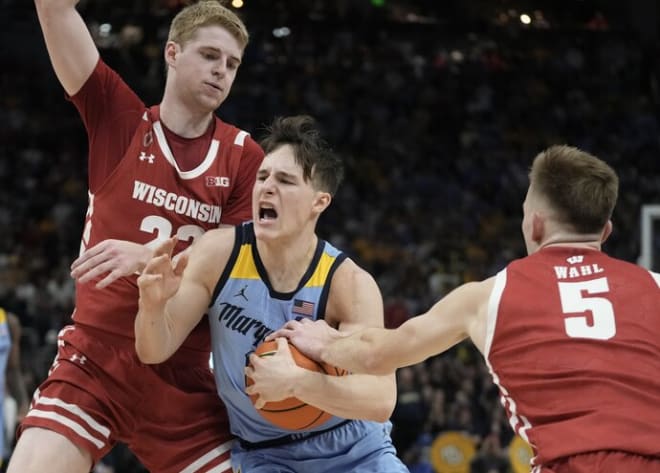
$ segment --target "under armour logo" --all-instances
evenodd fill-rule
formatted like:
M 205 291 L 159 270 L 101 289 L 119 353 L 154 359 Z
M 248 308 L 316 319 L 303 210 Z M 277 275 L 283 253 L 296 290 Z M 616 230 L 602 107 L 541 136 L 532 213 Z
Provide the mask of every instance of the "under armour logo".
M 87 359 L 85 355 L 80 356 L 76 354 L 74 354 L 68 359 L 72 362 L 78 362 L 83 365 L 84 365 Z
M 155 156 L 152 154 L 146 155 L 146 154 L 143 150 L 140 154 L 139 159 L 141 161 L 148 161 L 149 164 L 153 164 L 155 159 Z
M 233 296 L 236 297 L 242 297 L 247 301 L 249 300 L 245 294 L 246 288 L 247 290 L 247 285 L 245 285 L 238 293 Z
M 577 256 L 572 256 L 566 259 L 569 264 L 573 264 L 582 263 L 584 259 L 584 256 L 580 255 L 575 255 Z

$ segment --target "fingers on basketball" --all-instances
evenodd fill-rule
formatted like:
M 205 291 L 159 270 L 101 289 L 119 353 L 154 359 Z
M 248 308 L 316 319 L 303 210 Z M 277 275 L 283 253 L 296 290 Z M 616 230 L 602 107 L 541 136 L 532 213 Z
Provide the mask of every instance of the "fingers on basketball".
M 277 402 L 267 402 L 262 408 L 256 410 L 260 415 L 273 424 L 282 428 L 290 430 L 302 430 L 317 427 L 328 421 L 332 415 L 316 407 L 303 402 L 295 397 L 291 397 Z M 292 356 L 297 365 L 309 370 L 335 376 L 345 376 L 348 371 L 323 363 L 319 363 L 307 357 L 297 350 L 294 345 L 289 345 Z M 276 341 L 272 340 L 261 343 L 255 350 L 255 354 L 261 357 L 273 356 L 277 350 Z M 253 384 L 252 379 L 246 376 L 246 386 Z M 257 399 L 257 395 L 250 395 L 253 405 Z

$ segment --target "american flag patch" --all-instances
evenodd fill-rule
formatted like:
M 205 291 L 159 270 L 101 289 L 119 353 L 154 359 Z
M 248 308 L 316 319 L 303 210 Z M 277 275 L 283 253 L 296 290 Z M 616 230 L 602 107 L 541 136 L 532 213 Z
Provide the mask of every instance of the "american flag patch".
M 307 316 L 312 316 L 314 312 L 314 307 L 315 307 L 314 303 L 298 299 L 294 299 L 292 311 L 293 313 L 302 315 Z

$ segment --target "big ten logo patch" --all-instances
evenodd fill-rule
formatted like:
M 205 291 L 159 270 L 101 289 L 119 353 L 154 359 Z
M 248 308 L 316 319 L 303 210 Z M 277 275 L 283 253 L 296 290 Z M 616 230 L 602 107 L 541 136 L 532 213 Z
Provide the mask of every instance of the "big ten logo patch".
M 229 177 L 223 176 L 206 176 L 205 182 L 207 187 L 230 187 L 230 181 Z

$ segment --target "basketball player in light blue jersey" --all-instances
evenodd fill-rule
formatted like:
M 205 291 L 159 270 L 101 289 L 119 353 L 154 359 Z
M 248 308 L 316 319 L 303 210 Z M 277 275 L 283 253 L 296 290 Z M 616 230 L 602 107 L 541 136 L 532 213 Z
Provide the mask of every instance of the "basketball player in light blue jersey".
M 15 426 L 7 425 L 4 408 L 6 392 L 5 387 L 9 388 L 9 393 L 16 403 L 16 416 L 14 423 L 20 422 L 27 412 L 29 399 L 20 367 L 20 346 L 21 326 L 18 317 L 0 307 L 0 373 L 3 373 L 0 377 L 0 453 L 0 467 L 7 458 L 12 437 L 7 435 Z
M 294 432 L 277 427 L 261 417 L 245 391 L 245 368 L 249 356 L 268 334 L 295 318 L 322 319 L 339 330 L 353 331 L 358 327 L 383 327 L 382 296 L 373 278 L 333 246 L 317 237 L 315 231 L 318 218 L 329 205 L 343 175 L 341 162 L 320 136 L 311 117 L 297 116 L 276 119 L 262 143 L 266 156 L 258 172 L 253 191 L 253 221 L 236 227 L 209 231 L 193 246 L 190 254 L 171 262 L 172 242 L 167 242 L 158 249 L 138 280 L 140 291 L 139 311 L 135 322 L 137 354 L 144 363 L 159 363 L 171 356 L 194 327 L 208 312 L 213 344 L 213 358 L 218 391 L 228 410 L 232 432 L 239 438 L 232 452 L 232 463 L 235 473 L 338 473 L 396 473 L 408 471 L 398 458 L 391 442 L 389 417 L 395 405 L 396 391 L 394 376 L 353 375 L 338 377 L 312 372 L 296 366 L 286 345 L 281 343 L 273 361 L 291 365 L 286 383 L 278 379 L 277 397 L 294 396 L 335 416 L 327 423 L 310 430 Z M 263 378 L 255 378 L 255 388 L 263 384 Z M 262 406 L 266 399 L 259 398 L 256 406 Z

